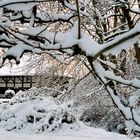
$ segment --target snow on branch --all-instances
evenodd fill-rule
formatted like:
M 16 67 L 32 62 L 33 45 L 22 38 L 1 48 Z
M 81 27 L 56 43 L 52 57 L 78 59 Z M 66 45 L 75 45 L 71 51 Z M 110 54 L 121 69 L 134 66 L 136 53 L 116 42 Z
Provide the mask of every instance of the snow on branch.
M 92 67 L 96 75 L 100 80 L 103 84 L 104 86 L 105 84 L 105 87 L 112 99 L 115 105 L 121 110 L 123 115 L 128 119 L 132 118 L 133 117 L 129 114 L 131 114 L 129 108 L 122 104 L 120 99 L 118 95 L 117 96 L 115 92 L 114 94 L 114 89 L 111 88 L 108 83 L 107 79 L 105 77 L 105 71 L 103 67 L 98 63 L 96 62 L 97 63 L 93 63 L 93 67 Z
M 76 15 L 71 13 L 69 14 L 61 14 L 53 13 L 55 14 L 50 14 L 46 16 L 46 13 L 41 13 L 37 12 L 34 20 L 35 23 L 50 23 L 48 22 L 52 23 L 60 21 L 65 22 L 69 22 L 70 20 L 71 19 L 75 17 Z M 19 21 L 17 20 L 21 21 L 25 21 L 23 22 L 28 23 L 30 22 L 30 17 L 31 19 L 30 13 L 27 13 L 27 10 L 25 14 L 24 11 L 21 15 L 21 13 L 17 13 L 16 15 L 12 15 L 9 17 L 10 21 Z
M 31 46 L 29 47 L 29 51 L 31 50 L 30 47 L 37 48 L 45 50 L 54 50 L 71 49 L 74 47 L 72 46 L 78 47 L 83 51 L 84 51 L 86 56 L 92 56 L 94 61 L 98 56 L 99 56 L 104 53 L 107 54 L 116 54 L 120 52 L 121 52 L 122 49 L 127 49 L 132 46 L 132 45 L 138 41 L 138 36 L 140 33 L 140 24 L 137 24 L 133 29 L 128 32 L 121 35 L 115 39 L 107 43 L 101 45 L 89 37 L 85 36 L 83 36 L 83 34 L 81 39 L 78 39 L 78 25 L 76 22 L 75 24 L 71 30 L 65 33 L 57 32 L 59 33 L 48 32 L 50 31 L 46 30 L 46 27 L 30 27 L 22 31 L 19 31 L 20 35 L 21 33 L 23 37 L 19 36 L 6 27 L 1 22 L 0 27 L 5 30 L 13 36 L 18 40 L 24 42 L 24 44 Z M 36 39 L 36 37 L 42 38 L 43 39 L 45 43 L 37 43 L 35 39 Z M 24 37 L 24 35 L 28 36 L 34 39 L 33 41 L 30 41 Z M 28 49 L 28 48 L 26 49 L 27 51 Z M 54 41 L 55 39 L 55 43 Z
M 78 26 L 76 22 L 75 24 L 71 30 L 65 33 L 61 33 L 48 32 L 50 31 L 46 30 L 46 26 L 40 27 L 30 27 L 22 31 L 17 31 L 17 33 L 16 33 L 8 28 L 4 26 L 1 22 L 0 27 L 6 31 L 15 38 L 16 42 L 16 44 L 7 50 L 3 58 L 3 60 L 2 65 L 6 59 L 13 59 L 17 61 L 18 64 L 20 61 L 20 59 L 25 52 L 30 52 L 40 54 L 45 50 L 59 50 L 72 49 L 72 45 L 73 47 L 76 43 L 77 45 L 78 38 L 77 40 L 78 32 L 77 30 Z M 30 40 L 28 39 L 29 37 L 30 39 Z M 32 39 L 34 40 L 31 40 Z
M 101 45 L 91 39 L 88 38 L 90 37 L 84 37 L 80 39 L 82 40 L 79 40 L 79 46 L 84 52 L 85 50 L 86 55 L 89 56 L 93 57 L 93 61 L 94 60 L 99 56 L 102 54 L 107 54 L 105 55 L 111 54 L 115 55 L 121 52 L 122 49 L 127 49 L 129 48 L 139 40 L 139 37 L 138 39 L 140 32 L 140 25 L 139 23 L 135 25 L 135 27 L 128 32 L 121 35 L 115 39 L 107 43 L 101 44 Z
M 125 124 L 128 130 L 128 134 L 140 132 L 140 126 L 139 111 L 140 107 L 139 103 L 140 99 L 140 90 L 136 91 L 136 93 L 134 95 L 130 96 L 127 104 L 119 97 L 118 92 L 116 89 L 114 81 L 117 81 L 124 84 L 132 86 L 136 88 L 140 88 L 140 80 L 136 80 L 136 79 L 130 81 L 122 79 L 121 77 L 116 76 L 112 73 L 108 71 L 103 70 L 105 69 L 99 64 L 100 63 L 94 62 L 92 68 L 96 75 L 100 80 L 103 84 L 108 92 L 114 103 L 120 111 L 124 117 L 125 119 Z M 110 80 L 109 82 L 107 81 L 108 79 Z
M 125 85 L 132 86 L 132 87 L 140 89 L 140 80 L 136 79 L 128 80 L 123 79 L 121 76 L 117 76 L 112 72 L 114 71 L 108 71 L 110 70 L 105 71 L 105 69 L 99 64 L 97 65 L 100 65 L 100 68 L 99 68 L 101 72 L 103 77 L 109 80 L 119 82 L 117 83 L 121 83 Z
M 13 27 L 12 23 L 16 22 L 17 20 L 21 20 L 21 24 L 24 26 L 25 23 L 29 23 L 31 20 L 31 14 L 32 16 L 30 9 L 34 7 L 37 3 L 45 1 L 43 0 L 10 0 L 4 1 L 6 0 L 2 0 L 1 2 L 0 0 L 0 7 L 12 7 L 13 9 L 16 13 L 12 14 L 9 15 L 9 18 L 6 17 L 2 19 L 0 25 L 3 30 L 3 32 L 6 32 L 15 38 L 14 44 L 12 44 L 11 39 L 8 39 L 8 34 L 6 40 L 3 41 L 6 42 L 7 47 L 17 45 L 19 41 L 21 41 L 28 46 L 29 46 L 29 52 L 31 49 L 30 47 L 37 48 L 41 50 L 57 50 L 61 51 L 65 49 L 70 49 L 73 51 L 78 48 L 80 51 L 76 52 L 76 54 L 82 54 L 86 56 L 90 56 L 95 60 L 97 59 L 96 58 L 102 54 L 115 54 L 119 53 L 123 49 L 127 49 L 132 46 L 132 45 L 138 41 L 138 36 L 140 33 L 140 24 L 138 24 L 132 29 L 126 33 L 123 34 L 117 37 L 113 40 L 107 43 L 101 44 L 98 43 L 92 39 L 88 36 L 85 36 L 83 32 L 82 34 L 80 27 L 82 26 L 76 24 L 75 23 L 73 27 L 70 27 L 71 29 L 64 32 L 54 32 L 50 31 L 48 25 L 43 26 L 45 25 L 30 26 L 30 24 L 25 27 L 25 28 L 21 30 L 17 30 Z M 65 21 L 73 23 L 70 20 L 74 18 L 78 15 L 77 11 L 79 11 L 79 18 L 80 20 L 80 16 L 85 15 L 86 17 L 86 10 L 82 11 L 79 6 L 77 9 L 75 4 L 67 3 L 69 2 L 65 1 L 65 6 L 72 11 L 61 13 L 55 13 L 51 14 L 47 12 L 47 14 L 44 12 L 41 13 L 38 9 L 36 12 L 36 14 L 34 17 L 34 23 L 45 23 L 49 22 L 52 23 L 56 21 Z M 21 8 L 19 11 L 21 12 L 16 12 L 16 7 L 19 7 Z M 79 30 L 81 33 L 80 37 L 78 37 Z M 22 9 L 22 7 L 27 7 L 27 9 Z M 9 24 L 7 28 L 6 23 L 10 23 Z M 22 55 L 18 55 L 18 59 Z M 26 47 L 27 52 L 28 51 L 28 47 Z M 22 6 L 17 5 L 17 4 L 21 4 Z M 25 51 L 23 51 L 19 54 L 21 54 Z M 25 6 L 26 3 L 28 6 Z
M 140 80 L 136 79 L 130 80 L 126 80 L 124 79 L 120 76 L 114 76 L 116 75 L 112 72 L 108 71 L 106 71 L 104 76 L 106 76 L 104 77 L 110 80 L 115 81 L 119 83 L 123 83 L 122 84 L 130 86 L 135 88 L 139 88 L 140 90 Z
M 9 9 L 16 10 L 25 10 L 30 9 L 36 5 L 36 4 L 40 2 L 44 2 L 46 0 L 1 0 L 0 3 L 0 8 L 5 7 Z
M 9 59 L 15 59 L 15 60 L 17 63 L 17 65 L 20 61 L 21 56 L 22 58 L 23 52 L 24 54 L 27 50 L 27 52 L 39 53 L 40 55 L 41 51 L 41 50 L 36 48 L 30 47 L 32 46 L 27 45 L 22 42 L 19 42 L 18 44 L 13 47 L 12 47 L 4 54 L 3 59 L 3 63 L 7 57 L 8 55 Z

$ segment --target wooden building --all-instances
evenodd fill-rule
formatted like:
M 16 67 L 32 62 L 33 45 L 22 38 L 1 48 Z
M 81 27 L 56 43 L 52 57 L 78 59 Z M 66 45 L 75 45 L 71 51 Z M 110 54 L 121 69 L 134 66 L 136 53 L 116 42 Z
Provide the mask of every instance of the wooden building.
M 16 92 L 20 90 L 23 90 L 31 88 L 35 83 L 33 80 L 33 77 L 35 76 L 28 75 L 24 76 L 26 75 L 1 75 L 0 78 L 0 97 L 3 97 L 6 90 L 10 89 L 15 91 Z

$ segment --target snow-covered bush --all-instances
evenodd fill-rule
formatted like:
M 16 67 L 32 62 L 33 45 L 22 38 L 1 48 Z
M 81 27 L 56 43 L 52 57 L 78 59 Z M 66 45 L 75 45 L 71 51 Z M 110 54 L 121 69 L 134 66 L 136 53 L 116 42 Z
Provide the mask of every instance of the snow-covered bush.
M 20 91 L 16 96 L 12 98 L 10 102 L 1 106 L 0 111 L 0 127 L 6 129 L 4 130 L 13 131 L 18 131 L 35 133 L 56 131 L 63 127 L 63 125 L 67 124 L 68 128 L 72 129 L 74 128 L 78 128 L 79 124 L 78 125 L 78 120 L 71 108 L 71 103 L 66 103 L 60 104 L 52 98 L 38 95 L 34 93 L 29 90 L 30 91 Z
M 117 132 L 122 134 L 126 134 L 125 127 L 124 121 L 125 122 L 123 117 L 117 108 L 112 106 L 112 108 L 110 105 L 110 109 L 106 110 L 106 114 L 103 116 L 98 125 L 100 127 L 102 127 L 108 131 L 110 131 Z
M 12 90 L 8 89 L 10 90 L 6 90 L 4 94 L 4 97 L 7 98 L 11 98 L 15 96 L 15 92 L 16 91 Z
M 98 127 L 103 128 L 108 131 L 115 132 L 123 134 L 126 134 L 125 128 L 124 119 L 120 113 L 118 109 L 110 105 L 110 108 L 105 107 L 93 106 L 89 108 L 88 108 L 84 111 L 80 117 L 80 120 L 84 122 L 86 124 L 90 126 Z
M 40 89 L 35 87 L 32 88 L 24 91 L 21 90 L 17 93 L 15 97 L 11 99 L 10 103 L 12 104 L 17 103 L 21 103 L 35 99 L 38 97 L 44 96 L 47 94 Z
M 89 108 L 88 108 L 84 111 L 80 117 L 80 121 L 81 120 L 85 122 L 90 122 L 96 124 L 98 124 L 102 119 L 106 113 L 107 112 L 106 109 L 105 109 L 101 107 L 93 106 Z
M 58 90 L 51 88 L 44 87 L 40 88 L 33 87 L 29 89 L 24 91 L 19 91 L 14 98 L 11 99 L 11 103 L 13 104 L 14 103 L 28 101 L 26 100 L 31 100 L 35 98 L 40 97 L 49 96 L 51 98 L 57 97 L 56 95 L 62 94 L 63 93 Z

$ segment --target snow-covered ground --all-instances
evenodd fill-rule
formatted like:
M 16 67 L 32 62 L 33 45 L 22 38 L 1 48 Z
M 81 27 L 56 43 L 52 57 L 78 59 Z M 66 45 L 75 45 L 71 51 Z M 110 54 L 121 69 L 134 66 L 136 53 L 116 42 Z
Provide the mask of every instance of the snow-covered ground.
M 116 134 L 116 133 L 107 132 L 101 129 L 88 127 L 83 125 L 82 125 L 80 129 L 79 130 L 75 130 L 65 129 L 65 128 L 60 131 L 55 133 L 45 134 L 27 134 L 23 133 L 7 132 L 3 130 L 0 130 L 0 140 L 129 140 L 132 138 L 128 138 L 128 136 Z M 140 138 L 135 138 L 132 140 L 140 140 Z
M 70 104 L 72 103 L 60 103 L 55 100 L 49 96 L 45 96 L 43 92 L 37 92 L 37 89 L 34 88 L 27 91 L 21 91 L 16 94 L 13 98 L 8 100 L 6 99 L 0 99 L 0 140 L 131 140 L 132 138 L 128 137 L 128 136 L 110 132 L 106 132 L 105 130 L 97 128 L 89 127 L 80 122 L 79 121 L 76 115 L 72 110 Z M 140 138 L 134 138 L 132 139 L 135 140 L 140 140 Z M 34 131 L 37 130 L 39 131 Z

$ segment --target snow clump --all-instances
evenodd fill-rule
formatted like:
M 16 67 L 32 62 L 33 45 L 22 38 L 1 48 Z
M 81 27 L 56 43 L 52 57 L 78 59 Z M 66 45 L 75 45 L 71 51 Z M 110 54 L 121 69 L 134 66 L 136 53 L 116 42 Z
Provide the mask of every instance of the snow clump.
M 6 90 L 4 94 L 4 97 L 9 99 L 10 98 L 14 97 L 15 95 L 15 91 L 13 90 L 8 89 L 10 90 Z

